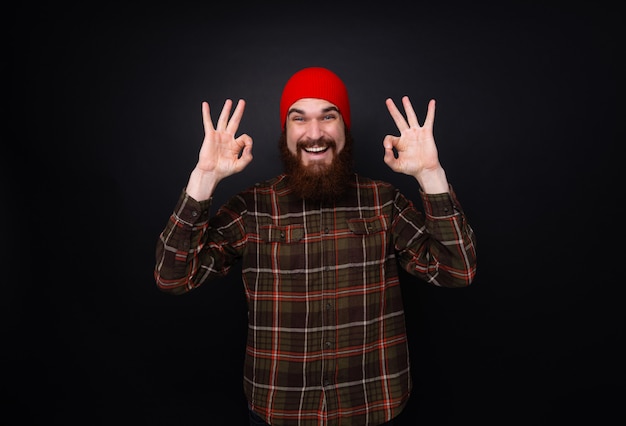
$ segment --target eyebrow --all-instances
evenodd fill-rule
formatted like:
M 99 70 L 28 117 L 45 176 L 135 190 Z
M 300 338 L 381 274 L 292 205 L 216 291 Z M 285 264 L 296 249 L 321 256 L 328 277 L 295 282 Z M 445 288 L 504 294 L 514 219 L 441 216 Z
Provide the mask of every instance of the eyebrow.
M 332 111 L 336 111 L 337 113 L 341 113 L 340 112 L 337 107 L 333 106 L 329 106 L 321 110 L 322 115 L 323 114 Z M 306 115 L 305 111 L 295 108 L 291 108 L 288 112 L 287 116 L 291 115 L 293 113 L 297 113 L 302 115 Z

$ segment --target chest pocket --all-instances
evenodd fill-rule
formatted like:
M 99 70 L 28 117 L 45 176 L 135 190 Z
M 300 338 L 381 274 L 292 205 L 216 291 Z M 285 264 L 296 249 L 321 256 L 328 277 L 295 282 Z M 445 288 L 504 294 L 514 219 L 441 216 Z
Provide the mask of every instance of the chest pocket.
M 384 261 L 387 254 L 389 221 L 388 216 L 383 215 L 366 218 L 354 218 L 348 220 L 348 227 L 352 234 L 354 242 L 350 245 L 351 247 L 347 255 L 351 263 L 362 263 L 376 261 Z
M 305 236 L 305 230 L 303 224 L 294 224 L 281 226 L 275 225 L 266 225 L 261 227 L 260 231 L 260 235 L 262 242 L 258 247 L 260 251 L 260 255 L 258 258 L 260 269 L 273 270 L 277 269 L 284 279 L 295 279 L 305 272 L 306 264 L 304 236 Z

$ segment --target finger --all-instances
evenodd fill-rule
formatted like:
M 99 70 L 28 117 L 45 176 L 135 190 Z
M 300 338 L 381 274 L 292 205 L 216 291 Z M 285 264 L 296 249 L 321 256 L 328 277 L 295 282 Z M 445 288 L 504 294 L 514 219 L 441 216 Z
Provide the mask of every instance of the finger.
M 229 133 L 235 134 L 237 130 L 244 112 L 245 106 L 245 102 L 242 98 L 238 102 L 236 107 L 231 118 L 228 122 L 226 129 Z
M 249 135 L 245 134 L 239 137 L 238 140 L 243 144 L 243 148 L 239 159 L 238 160 L 238 166 L 242 170 L 251 162 L 253 158 L 252 151 L 253 143 L 252 139 Z
M 232 105 L 232 100 L 230 99 L 226 99 L 218 120 L 216 128 L 217 131 L 225 131 L 226 129 Z
M 407 95 L 402 98 L 403 105 L 407 118 L 409 126 L 415 128 L 419 127 L 419 124 L 417 116 Z
M 393 149 L 399 138 L 396 136 L 390 135 L 386 135 L 383 141 L 383 145 L 385 149 Z
M 208 103 L 206 102 L 202 102 L 202 111 L 203 125 L 205 134 L 214 131 L 213 125 L 210 113 L 210 108 Z
M 388 98 L 386 101 L 386 105 L 388 109 L 390 114 L 396 125 L 401 132 L 409 128 L 409 126 L 401 113 L 396 106 L 392 99 Z
M 385 164 L 393 171 L 399 172 L 397 171 L 401 170 L 399 168 L 399 161 L 395 156 L 393 152 L 389 151 L 385 151 L 385 154 L 383 159 Z
M 429 101 L 427 113 L 424 123 L 424 127 L 426 127 L 432 129 L 434 125 L 436 102 L 434 98 Z

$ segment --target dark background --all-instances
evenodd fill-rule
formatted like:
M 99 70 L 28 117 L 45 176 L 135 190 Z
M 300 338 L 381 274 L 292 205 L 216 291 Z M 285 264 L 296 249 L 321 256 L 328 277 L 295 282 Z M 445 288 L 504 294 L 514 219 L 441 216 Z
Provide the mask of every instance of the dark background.
M 292 73 L 305 66 L 328 66 L 343 78 L 350 93 L 358 172 L 391 181 L 419 203 L 416 183 L 389 170 L 382 160 L 384 135 L 398 132 L 384 105 L 385 98 L 409 95 L 422 120 L 430 97 L 438 99 L 435 132 L 441 160 L 478 236 L 478 272 L 476 281 L 469 289 L 439 289 L 403 275 L 415 389 L 398 425 L 553 425 L 576 421 L 597 425 L 624 424 L 623 220 L 619 146 L 625 138 L 617 108 L 623 76 L 617 69 L 623 55 L 619 13 L 601 2 L 578 5 L 541 2 L 421 2 L 385 3 L 292 2 L 245 5 L 241 3 L 145 3 L 25 4 L 6 16 L 11 58 L 2 68 L 9 70 L 8 136 L 2 157 L 5 227 L 10 238 L 4 252 L 3 319 L 6 404 L 18 415 L 12 424 L 45 425 L 246 425 L 246 410 L 241 381 L 246 319 L 244 295 L 238 273 L 179 298 L 158 292 L 152 276 L 156 241 L 196 161 L 203 134 L 200 104 L 206 99 L 217 112 L 226 98 L 245 98 L 248 104 L 240 130 L 254 137 L 253 164 L 220 184 L 215 202 L 281 170 L 277 148 L 279 132 L 278 103 L 283 84 Z

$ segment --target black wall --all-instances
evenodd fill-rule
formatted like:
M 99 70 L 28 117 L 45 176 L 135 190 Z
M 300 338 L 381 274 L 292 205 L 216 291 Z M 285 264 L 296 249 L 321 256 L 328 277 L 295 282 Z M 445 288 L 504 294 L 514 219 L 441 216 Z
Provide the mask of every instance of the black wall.
M 528 2 L 474 3 L 428 2 L 340 5 L 328 2 L 212 6 L 208 2 L 170 5 L 19 5 L 9 19 L 11 60 L 2 67 L 9 70 L 8 134 L 2 158 L 5 226 L 3 324 L 9 404 L 28 425 L 245 425 L 246 414 L 241 382 L 246 319 L 245 302 L 238 273 L 179 298 L 158 292 L 152 276 L 156 241 L 194 165 L 203 135 L 200 104 L 207 99 L 217 114 L 225 98 L 245 98 L 248 102 L 240 130 L 254 137 L 253 164 L 220 184 L 215 202 L 281 170 L 277 147 L 279 132 L 278 103 L 283 84 L 292 73 L 305 66 L 327 66 L 343 77 L 350 93 L 358 172 L 393 182 L 419 203 L 416 183 L 389 170 L 382 160 L 384 135 L 398 132 L 386 109 L 384 98 L 409 95 L 422 120 L 430 97 L 438 99 L 434 132 L 443 164 L 478 235 L 479 272 L 475 283 L 467 289 L 438 289 L 402 276 L 416 388 L 399 425 L 554 425 L 576 420 L 606 425 L 624 421 L 624 311 L 622 305 L 623 202 L 618 147 L 625 138 L 618 103 L 621 20 L 615 10 L 599 2 L 583 6 Z

